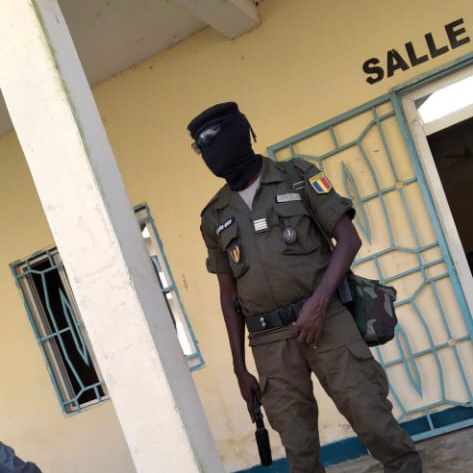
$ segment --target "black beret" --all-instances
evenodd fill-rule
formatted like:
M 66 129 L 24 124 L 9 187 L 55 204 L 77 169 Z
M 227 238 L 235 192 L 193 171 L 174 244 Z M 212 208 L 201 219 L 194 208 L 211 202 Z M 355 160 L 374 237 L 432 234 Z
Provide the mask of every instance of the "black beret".
M 226 102 L 224 103 L 217 104 L 208 108 L 195 117 L 189 124 L 187 127 L 192 137 L 195 138 L 195 136 L 202 128 L 207 123 L 215 119 L 220 118 L 231 115 L 240 114 L 237 103 L 235 102 Z

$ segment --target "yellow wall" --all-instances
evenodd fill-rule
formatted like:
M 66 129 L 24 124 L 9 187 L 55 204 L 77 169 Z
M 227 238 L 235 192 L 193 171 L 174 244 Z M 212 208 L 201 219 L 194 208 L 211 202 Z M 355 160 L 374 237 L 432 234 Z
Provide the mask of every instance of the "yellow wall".
M 447 40 L 442 26 L 462 16 L 473 40 L 473 12 L 470 0 L 399 2 L 329 0 L 267 0 L 260 5 L 262 26 L 232 42 L 209 28 L 167 51 L 97 86 L 94 92 L 132 202 L 147 202 L 154 217 L 178 286 L 207 365 L 193 374 L 227 471 L 248 467 L 257 463 L 253 432 L 232 374 L 230 353 L 218 303 L 215 277 L 207 274 L 204 267 L 205 251 L 199 232 L 199 212 L 221 184 L 192 152 L 185 128 L 190 119 L 204 108 L 219 101 L 236 100 L 249 118 L 258 136 L 257 151 L 263 152 L 267 146 L 381 95 L 396 85 L 472 51 L 471 43 L 373 85 L 366 83 L 361 66 L 366 59 L 376 56 L 383 60 L 387 50 L 394 47 L 402 53 L 405 42 L 412 41 L 424 50 L 423 35 L 431 31 L 441 44 Z M 0 219 L 5 225 L 0 238 L 0 283 L 2 288 L 3 314 L 0 348 L 4 362 L 0 396 L 1 439 L 16 446 L 23 455 L 35 459 L 50 473 L 69 471 L 98 471 L 132 472 L 131 463 L 110 402 L 75 416 L 63 417 L 8 266 L 13 261 L 53 243 L 16 138 L 11 134 L 0 140 Z M 336 414 L 330 401 L 321 397 L 322 442 L 328 442 L 352 435 L 344 420 Z M 273 435 L 273 456 L 284 456 L 278 440 Z

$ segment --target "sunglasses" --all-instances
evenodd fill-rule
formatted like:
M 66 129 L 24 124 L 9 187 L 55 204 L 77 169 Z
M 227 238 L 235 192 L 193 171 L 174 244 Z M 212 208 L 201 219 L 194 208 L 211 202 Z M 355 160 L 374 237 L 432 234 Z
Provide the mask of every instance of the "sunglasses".
M 202 149 L 210 144 L 218 133 L 221 131 L 221 124 L 217 124 L 207 127 L 203 131 L 199 133 L 195 141 L 191 145 L 192 149 L 198 154 L 200 154 Z

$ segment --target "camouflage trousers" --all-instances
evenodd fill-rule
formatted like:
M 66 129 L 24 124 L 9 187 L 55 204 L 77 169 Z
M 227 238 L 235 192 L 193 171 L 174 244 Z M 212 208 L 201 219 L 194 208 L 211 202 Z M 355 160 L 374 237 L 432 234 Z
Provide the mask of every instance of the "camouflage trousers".
M 320 461 L 320 449 L 318 429 L 318 408 L 313 392 L 311 373 L 315 373 L 320 383 L 373 456 L 383 463 L 385 473 L 422 473 L 421 460 L 409 436 L 399 425 L 391 413 L 392 405 L 387 398 L 388 386 L 385 372 L 373 357 L 369 349 L 361 337 L 351 316 L 346 310 L 339 307 L 327 314 L 319 349 L 298 342 L 294 337 L 258 345 L 252 347 L 262 390 L 262 401 L 270 424 L 279 433 L 286 452 L 291 473 L 322 473 L 326 471 Z

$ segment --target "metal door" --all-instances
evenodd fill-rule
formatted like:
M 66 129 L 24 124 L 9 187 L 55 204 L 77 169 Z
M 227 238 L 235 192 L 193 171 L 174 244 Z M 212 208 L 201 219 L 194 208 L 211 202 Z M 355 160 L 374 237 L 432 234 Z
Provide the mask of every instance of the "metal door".
M 399 323 L 395 339 L 386 345 L 374 348 L 374 354 L 387 371 L 390 382 L 390 397 L 394 406 L 394 413 L 415 439 L 425 438 L 458 428 L 473 424 L 472 394 L 473 388 L 473 326 L 471 316 L 453 264 L 418 160 L 408 132 L 403 123 L 402 112 L 396 95 L 386 95 L 372 102 L 294 136 L 268 148 L 270 158 L 277 160 L 299 157 L 312 161 L 325 172 L 338 192 L 351 198 L 356 209 L 355 224 L 364 243 L 353 265 L 357 273 L 395 286 L 398 292 L 397 311 Z

